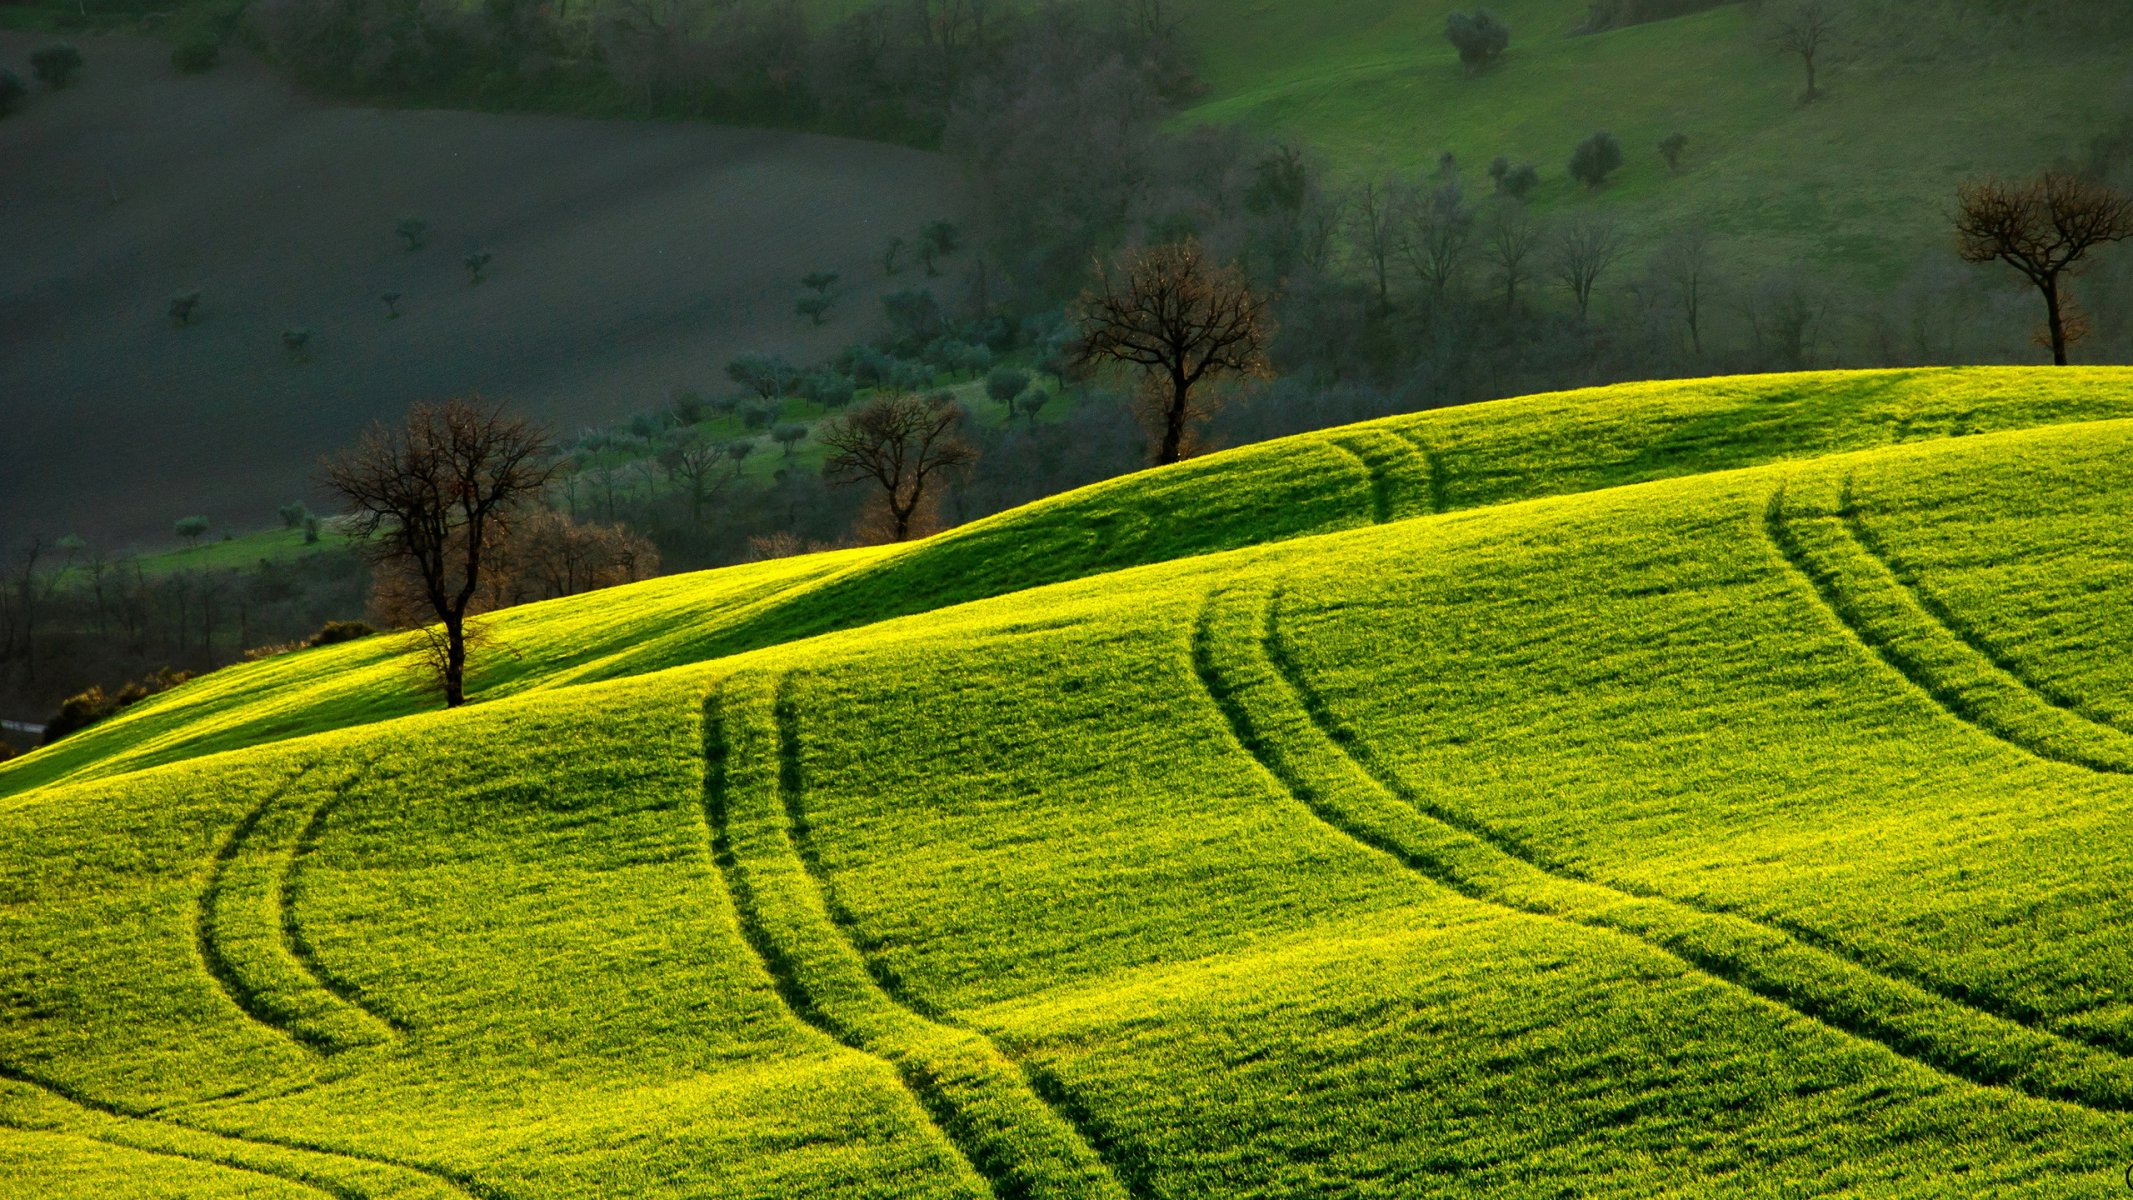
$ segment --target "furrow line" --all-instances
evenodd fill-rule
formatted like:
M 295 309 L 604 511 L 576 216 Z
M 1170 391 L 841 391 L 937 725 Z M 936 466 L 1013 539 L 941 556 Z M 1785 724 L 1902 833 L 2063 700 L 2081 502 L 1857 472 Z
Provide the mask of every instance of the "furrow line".
M 1262 643 L 1267 660 L 1302 705 L 1315 727 L 1383 790 L 1427 818 L 1444 823 L 1537 870 L 1572 884 L 1606 889 L 1627 898 L 1678 905 L 1708 917 L 1741 922 L 1844 961 L 1857 970 L 1893 985 L 1917 988 L 1977 1014 L 2021 1026 L 2037 1036 L 2085 1046 L 2124 1061 L 2132 1057 L 2108 1036 L 2069 1035 L 2051 1027 L 2041 1013 L 2021 1009 L 1902 968 L 1868 962 L 1854 947 L 1802 924 L 1699 899 L 1682 897 L 1622 882 L 1604 881 L 1545 856 L 1522 841 L 1424 795 L 1390 768 L 1367 742 L 1340 721 L 1306 677 L 1282 633 L 1279 612 L 1283 589 L 1275 588 L 1268 598 Z
M 0 1080 L 28 1087 L 94 1117 L 143 1126 L 183 1136 L 194 1136 L 235 1146 L 291 1152 L 400 1171 L 421 1176 L 473 1200 L 516 1200 L 510 1192 L 479 1181 L 463 1171 L 361 1151 L 342 1149 L 300 1139 L 255 1133 L 239 1134 L 97 1098 L 6 1064 L 0 1064 Z M 364 1200 L 366 1194 L 341 1179 L 318 1185 L 349 1200 Z M 127 1142 L 132 1149 L 151 1149 Z
M 1448 477 L 1441 452 L 1425 440 L 1419 431 L 1406 427 L 1396 427 L 1388 431 L 1414 448 L 1423 458 L 1427 471 L 1427 488 L 1430 499 L 1430 511 L 1436 514 L 1443 514 L 1453 509 L 1448 494 Z
M 2018 662 L 2008 656 L 1924 585 L 1913 570 L 1903 567 L 1878 536 L 1864 522 L 1853 501 L 1851 478 L 1847 477 L 1839 504 L 1843 527 L 1855 543 L 1913 597 L 1917 604 L 1955 637 L 2014 681 L 2035 694 L 2043 703 L 2065 711 L 2117 735 L 2125 732 L 2078 700 L 2036 677 Z
M 1004 1200 L 1127 1196 L 1124 1187 L 1073 1125 L 1045 1102 L 1023 1071 L 982 1034 L 926 1017 L 888 992 L 832 914 L 829 899 L 799 849 L 788 782 L 797 784 L 798 757 L 779 728 L 780 686 L 767 677 L 745 676 L 726 681 L 706 702 L 706 779 L 704 821 L 712 855 L 733 900 L 743 938 L 759 958 L 780 997 L 797 1018 L 841 1044 L 885 1063 L 896 1073 L 922 1113 L 979 1183 Z
M 278 880 L 276 901 L 280 914 L 284 948 L 303 971 L 323 990 L 389 1029 L 395 1036 L 406 1037 L 409 1025 L 365 1000 L 360 989 L 333 973 L 304 934 L 297 917 L 296 900 L 305 861 L 317 850 L 328 817 L 347 799 L 351 788 L 362 778 L 362 770 L 339 782 L 333 794 L 316 808 L 297 837 Z
M 2015 749 L 2042 760 L 2109 775 L 2133 775 L 2133 737 L 2050 702 L 2016 676 L 2004 670 L 1931 614 L 1912 591 L 1836 517 L 1790 518 L 1785 511 L 1785 488 L 1774 491 L 1764 511 L 1763 530 L 1774 551 L 1857 643 L 1875 655 L 1951 717 Z M 1810 526 L 1828 527 L 1822 544 L 1812 547 L 1803 532 Z
M 1330 448 L 1352 459 L 1366 472 L 1372 497 L 1373 524 L 1383 524 L 1390 520 L 1392 508 L 1388 482 L 1380 466 L 1343 439 L 1329 437 L 1324 443 Z
M 292 1014 L 277 1010 L 261 991 L 246 983 L 237 964 L 224 952 L 218 932 L 230 868 L 268 812 L 309 773 L 314 764 L 306 763 L 273 790 L 240 820 L 214 854 L 208 880 L 195 905 L 195 946 L 211 979 L 236 1008 L 253 1021 L 287 1037 L 306 1050 L 322 1056 L 339 1049 L 338 1041 L 298 1023 Z
M 2133 1111 L 2133 1080 L 2107 1055 L 1953 1004 L 1921 989 L 1862 970 L 1854 964 L 1738 918 L 1704 913 L 1671 901 L 1638 896 L 1554 873 L 1402 800 L 1366 771 L 1336 732 L 1320 725 L 1267 652 L 1271 603 L 1259 609 L 1218 589 L 1203 608 L 1192 635 L 1192 669 L 1239 743 L 1285 791 L 1331 829 L 1470 899 L 1511 911 L 1631 937 L 1707 978 L 1734 987 L 1841 1035 L 1877 1046 L 1941 1077 L 2114 1115 Z
M 370 1200 L 370 1194 L 334 1181 L 319 1181 L 262 1167 L 233 1159 L 135 1143 L 113 1136 L 42 1128 L 0 1119 L 0 1128 L 14 1129 L 19 1132 L 70 1135 L 108 1146 L 175 1160 L 198 1163 L 270 1178 L 322 1195 L 335 1197 L 339 1200 Z

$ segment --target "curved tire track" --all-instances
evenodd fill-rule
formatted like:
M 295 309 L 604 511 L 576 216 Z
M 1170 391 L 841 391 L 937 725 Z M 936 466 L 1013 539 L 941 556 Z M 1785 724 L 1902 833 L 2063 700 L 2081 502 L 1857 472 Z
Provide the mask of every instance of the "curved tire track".
M 115 1123 L 120 1130 L 144 1126 L 156 1136 L 203 1139 L 219 1151 L 187 1151 L 168 1145 L 158 1146 L 136 1131 L 133 1137 L 82 1134 L 110 1144 L 273 1176 L 347 1200 L 367 1200 L 373 1193 L 361 1186 L 317 1170 L 293 1171 L 284 1166 L 263 1166 L 260 1159 L 242 1160 L 248 1149 L 307 1155 L 415 1175 L 470 1200 L 515 1200 L 509 1193 L 481 1182 L 461 1171 L 365 1152 L 340 1149 L 298 1139 L 256 1134 L 236 1134 L 96 1098 L 11 1066 L 0 1064 L 0 1080 L 34 1090 L 95 1120 Z
M 993 1194 L 1006 1200 L 1098 1197 L 1119 1200 L 1129 1194 L 1080 1130 L 1044 1099 L 1026 1072 L 980 1033 L 933 1018 L 897 998 L 841 925 L 820 877 L 801 848 L 807 836 L 800 800 L 796 721 L 788 686 L 752 676 L 729 679 L 706 702 L 706 783 L 704 819 L 713 857 L 733 898 L 743 935 L 763 964 L 781 998 L 799 1019 L 847 1047 L 884 1062 L 894 1070 L 930 1122 Z
M 2133 737 L 2056 703 L 1938 619 L 1915 591 L 1839 515 L 1791 516 L 1786 512 L 1786 488 L 1778 488 L 1767 503 L 1762 524 L 1769 544 L 1816 600 L 1858 642 L 1950 716 L 2011 747 L 2039 759 L 2109 775 L 2133 775 Z
M 336 989 L 322 973 L 295 923 L 290 878 L 303 837 L 288 845 L 258 845 L 262 825 L 309 776 L 316 764 L 307 763 L 265 796 L 232 830 L 214 854 L 207 883 L 195 903 L 195 941 L 202 963 L 220 991 L 247 1017 L 320 1057 L 382 1042 L 403 1030 Z M 251 944 L 252 953 L 266 961 L 254 961 L 227 944 L 234 939 Z M 276 917 L 248 911 L 272 902 Z M 315 836 L 317 813 L 304 829 Z
M 1364 766 L 1351 735 L 1326 719 L 1322 705 L 1276 665 L 1272 625 L 1273 595 L 1263 595 L 1255 619 L 1249 602 L 1218 588 L 1205 605 L 1192 633 L 1192 669 L 1239 743 L 1286 792 L 1333 830 L 1471 899 L 1513 911 L 1632 937 L 1707 977 L 1750 993 L 1840 1034 L 1871 1044 L 1944 1077 L 2109 1114 L 2133 1113 L 2133 1076 L 2122 1061 L 2103 1052 L 1957 1003 L 1737 916 L 1704 911 L 1670 899 L 1637 895 L 1549 870 L 1506 839 L 1484 835 L 1440 809 L 1401 796 Z

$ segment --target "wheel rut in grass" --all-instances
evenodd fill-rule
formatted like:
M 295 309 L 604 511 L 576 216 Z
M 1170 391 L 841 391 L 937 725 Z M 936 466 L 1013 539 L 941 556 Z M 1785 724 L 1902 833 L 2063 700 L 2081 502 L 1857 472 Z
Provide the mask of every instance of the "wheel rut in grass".
M 1790 504 L 1786 486 L 1773 492 L 1764 510 L 1763 529 L 1775 552 L 1804 583 L 1807 589 L 1851 636 L 1953 718 L 2036 758 L 2104 774 L 2133 775 L 2133 736 L 2097 721 L 2032 682 L 1945 615 L 1946 610 L 1897 572 L 1855 514 L 1847 479 L 1840 494 L 1807 513 Z
M 1369 474 L 1374 522 L 1383 523 L 1435 511 L 1433 496 L 1433 474 L 1429 460 L 1411 441 L 1380 429 L 1357 429 L 1328 438 L 1326 444 L 1357 461 Z
M 290 1138 L 231 1133 L 93 1097 L 11 1066 L 0 1065 L 0 1085 L 13 1084 L 47 1102 L 59 1115 L 34 1121 L 16 1115 L 0 1117 L 0 1125 L 25 1131 L 70 1134 L 118 1147 L 271 1177 L 341 1200 L 414 1200 L 418 1197 L 464 1197 L 470 1200 L 516 1200 L 510 1194 L 455 1170 Z
M 344 796 L 354 777 L 342 779 L 309 814 L 290 797 L 315 776 L 314 764 L 305 764 L 247 813 L 218 848 L 211 861 L 208 880 L 195 905 L 196 946 L 208 973 L 225 996 L 251 1020 L 287 1037 L 306 1050 L 322 1056 L 387 1042 L 405 1029 L 365 1005 L 354 989 L 327 972 L 297 923 L 295 909 L 296 874 L 302 860 L 315 845 L 327 813 Z
M 1337 724 L 1289 661 L 1275 625 L 1276 593 L 1257 588 L 1214 591 L 1194 626 L 1191 649 L 1192 669 L 1241 745 L 1287 793 L 1335 831 L 1468 898 L 1509 910 L 1632 937 L 1709 978 L 1729 984 L 1826 1028 L 1879 1046 L 1945 1077 L 2105 1113 L 2133 1112 L 2133 1070 L 2118 1056 L 1957 1002 L 1745 918 L 1653 895 L 1639 895 L 1549 868 L 1517 844 L 1393 781 L 1354 735 Z
M 1096 1149 L 1096 1142 L 1045 1097 L 1045 1087 L 980 1032 L 957 1025 L 899 997 L 902 989 L 854 943 L 819 872 L 804 808 L 796 708 L 787 679 L 751 674 L 728 679 L 706 702 L 706 778 L 704 816 L 713 858 L 733 899 L 742 934 L 762 962 L 782 1000 L 799 1019 L 840 1043 L 884 1062 L 894 1071 L 925 1116 L 994 1195 L 1009 1200 L 1098 1197 L 1124 1200 L 1130 1193 Z
M 1412 428 L 1397 428 L 1386 432 L 1404 443 L 1422 458 L 1428 505 L 1426 512 L 1442 514 L 1451 510 L 1452 506 L 1448 492 L 1448 476 L 1443 454 L 1427 442 L 1420 431 Z

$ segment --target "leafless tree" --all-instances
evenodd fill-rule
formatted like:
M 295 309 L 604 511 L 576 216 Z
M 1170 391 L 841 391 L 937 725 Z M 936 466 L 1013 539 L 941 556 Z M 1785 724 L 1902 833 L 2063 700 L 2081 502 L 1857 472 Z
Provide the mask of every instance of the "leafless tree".
M 2089 182 L 2067 172 L 2053 171 L 2028 184 L 2011 184 L 1996 180 L 1967 184 L 1959 190 L 1955 225 L 1959 255 L 1970 263 L 2005 262 L 2023 275 L 2042 295 L 2046 308 L 2046 327 L 2038 341 L 2049 348 L 2057 365 L 2067 364 L 2069 345 L 2086 335 L 2087 321 L 2074 304 L 2066 282 L 2080 271 L 2084 256 L 2097 246 L 2133 238 L 2133 198 L 2103 184 Z
M 1670 297 L 1672 305 L 1682 320 L 1690 336 L 1693 351 L 1698 357 L 1702 355 L 1703 312 L 1712 271 L 1709 235 L 1702 227 L 1692 225 L 1679 233 L 1664 244 L 1654 260 L 1653 273 Z
M 1490 203 L 1483 224 L 1483 245 L 1503 289 L 1506 313 L 1516 311 L 1519 285 L 1531 278 L 1534 268 L 1532 260 L 1540 244 L 1540 230 L 1524 205 L 1508 197 L 1500 196 Z
M 1462 277 L 1476 219 L 1456 179 L 1450 179 L 1420 195 L 1406 207 L 1398 226 L 1398 242 L 1401 253 L 1433 299 L 1441 299 Z
M 327 460 L 324 481 L 347 502 L 353 516 L 351 536 L 394 574 L 403 577 L 437 624 L 424 632 L 447 707 L 463 705 L 469 617 L 482 590 L 485 556 L 502 538 L 515 509 L 537 496 L 553 474 L 548 434 L 526 420 L 478 401 L 456 400 L 437 405 L 419 403 L 409 410 L 403 428 L 374 425 L 355 446 Z
M 1817 83 L 1817 58 L 1825 49 L 1835 27 L 1835 13 L 1829 0 L 1794 0 L 1777 15 L 1773 41 L 1779 52 L 1800 56 L 1806 73 L 1805 100 L 1815 99 L 1819 94 Z
M 1353 214 L 1353 242 L 1370 270 L 1381 309 L 1390 308 L 1389 287 L 1389 266 L 1397 246 L 1397 217 L 1407 203 L 1411 189 L 1397 180 L 1389 179 L 1382 182 L 1367 182 L 1358 190 L 1350 207 Z
M 1236 266 L 1211 263 L 1197 240 L 1188 240 L 1129 252 L 1116 270 L 1100 266 L 1096 283 L 1079 298 L 1076 315 L 1084 334 L 1079 354 L 1084 363 L 1111 361 L 1137 366 L 1143 371 L 1142 415 L 1156 444 L 1153 461 L 1159 465 L 1177 462 L 1187 454 L 1193 429 L 1211 409 L 1195 391 L 1203 382 L 1226 375 L 1261 378 L 1271 373 L 1265 350 L 1274 328 L 1267 300 L 1255 295 Z
M 1561 229 L 1555 240 L 1553 268 L 1556 277 L 1571 294 L 1576 303 L 1580 320 L 1588 316 L 1591 297 L 1599 279 L 1619 259 L 1622 249 L 1617 226 L 1609 219 L 1585 216 L 1572 221 Z
M 976 460 L 975 450 L 958 433 L 964 411 L 943 393 L 929 398 L 906 394 L 878 399 L 858 410 L 825 420 L 818 436 L 830 452 L 823 473 L 833 484 L 872 483 L 878 487 L 891 541 L 908 541 L 939 494 L 932 486 L 942 475 L 964 469 Z
M 704 507 L 737 477 L 739 467 L 726 443 L 713 440 L 693 431 L 677 438 L 660 453 L 659 460 L 672 478 L 682 483 L 690 502 L 692 523 L 702 525 Z

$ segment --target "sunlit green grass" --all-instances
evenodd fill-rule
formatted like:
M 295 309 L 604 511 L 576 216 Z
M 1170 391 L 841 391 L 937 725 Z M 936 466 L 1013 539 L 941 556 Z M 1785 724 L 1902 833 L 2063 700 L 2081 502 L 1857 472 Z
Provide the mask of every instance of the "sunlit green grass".
M 382 642 L 274 659 L 218 699 L 186 692 L 0 801 L 0 1156 L 29 1195 L 764 1196 L 2114 1195 L 2133 1091 L 2127 850 L 2133 777 L 2107 759 L 2128 732 L 2133 417 L 2124 375 L 2036 371 L 1722 380 L 1540 398 L 1408 418 L 1250 449 L 1066 496 L 905 550 L 765 564 L 527 609 L 511 636 L 524 656 L 468 711 L 416 714 Z M 1130 539 L 1075 539 L 1105 514 L 1138 520 Z

